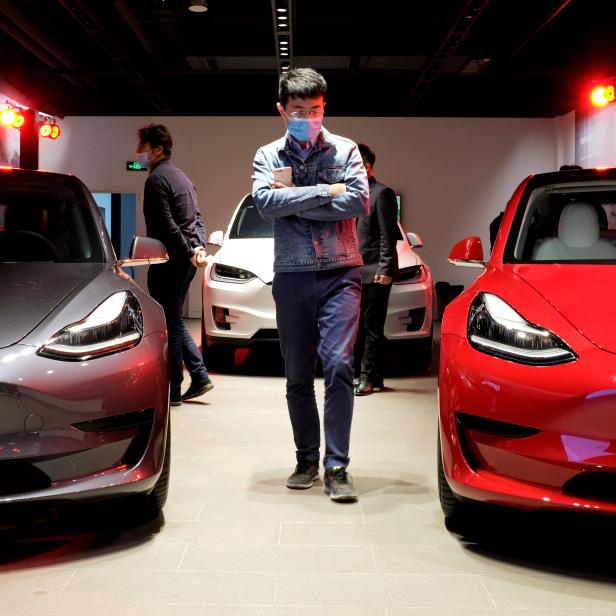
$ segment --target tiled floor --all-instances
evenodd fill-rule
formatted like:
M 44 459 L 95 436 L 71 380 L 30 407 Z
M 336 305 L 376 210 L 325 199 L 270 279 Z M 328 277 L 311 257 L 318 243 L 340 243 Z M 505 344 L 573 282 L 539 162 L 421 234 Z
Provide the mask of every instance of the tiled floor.
M 293 447 L 280 376 L 214 375 L 215 389 L 198 401 L 172 409 L 172 473 L 170 497 L 163 518 L 147 523 L 119 504 L 85 508 L 51 519 L 30 514 L 26 523 L 0 532 L 0 615 L 95 616 L 112 614 L 143 616 L 616 616 L 615 549 L 613 520 L 544 518 L 515 513 L 484 512 L 465 540 L 445 528 L 437 501 L 435 484 L 436 376 L 387 379 L 388 391 L 357 400 L 352 439 L 352 470 L 361 494 L 358 504 L 334 504 L 323 494 L 321 482 L 309 491 L 288 491 L 283 483 L 293 464 Z M 322 381 L 317 382 L 318 396 L 322 397 Z

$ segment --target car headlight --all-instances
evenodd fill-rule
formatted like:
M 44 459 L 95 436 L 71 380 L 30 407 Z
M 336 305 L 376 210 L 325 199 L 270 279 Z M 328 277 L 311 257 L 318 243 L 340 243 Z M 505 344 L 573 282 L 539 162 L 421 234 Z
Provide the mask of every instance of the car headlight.
M 401 268 L 394 280 L 394 284 L 403 284 L 425 282 L 427 275 L 425 268 L 420 265 L 416 265 L 411 267 Z
M 223 282 L 244 283 L 256 278 L 256 275 L 247 270 L 231 266 L 216 263 L 211 269 L 211 278 L 214 280 Z
M 132 348 L 140 342 L 143 334 L 143 318 L 140 305 L 136 297 L 129 290 L 113 294 L 103 302 L 83 320 L 66 326 L 39 348 L 37 354 L 56 359 L 80 361 L 107 355 Z
M 490 293 L 481 293 L 474 299 L 469 311 L 467 326 L 468 342 L 478 351 L 520 363 L 535 365 L 552 365 L 575 361 L 577 357 L 567 344 L 552 332 L 530 323 L 502 299 Z

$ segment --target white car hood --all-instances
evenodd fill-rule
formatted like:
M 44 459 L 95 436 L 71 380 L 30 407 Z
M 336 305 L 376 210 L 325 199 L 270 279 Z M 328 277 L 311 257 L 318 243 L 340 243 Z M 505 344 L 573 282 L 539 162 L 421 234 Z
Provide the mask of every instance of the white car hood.
M 215 256 L 215 260 L 219 263 L 244 269 L 253 273 L 265 283 L 270 283 L 273 279 L 274 243 L 273 238 L 256 238 L 254 239 L 225 239 L 224 243 Z M 417 254 L 400 240 L 398 244 L 399 267 L 403 268 L 415 266 L 421 262 Z
M 223 245 L 215 255 L 215 259 L 218 263 L 235 267 L 247 270 L 253 273 L 265 283 L 270 283 L 273 279 L 274 246 L 274 242 L 273 238 L 257 238 L 255 239 L 225 239 Z

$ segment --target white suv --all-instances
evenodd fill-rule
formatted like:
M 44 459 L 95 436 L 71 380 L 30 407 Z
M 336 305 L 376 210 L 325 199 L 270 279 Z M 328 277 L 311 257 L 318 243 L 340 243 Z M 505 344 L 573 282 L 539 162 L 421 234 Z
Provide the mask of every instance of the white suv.
M 208 353 L 232 363 L 236 348 L 245 348 L 259 342 L 278 341 L 274 301 L 271 292 L 274 256 L 273 223 L 261 217 L 249 193 L 241 201 L 234 213 L 226 233 L 215 231 L 208 237 L 208 244 L 221 246 L 216 254 L 209 257 L 203 280 L 203 334 Z M 414 249 L 422 245 L 418 235 L 404 232 L 399 223 L 400 235 L 397 245 L 400 273 L 393 286 L 390 296 L 384 333 L 389 341 L 406 341 L 414 347 L 405 355 L 412 359 L 413 367 L 426 368 L 430 363 L 432 343 L 433 286 L 430 270 Z

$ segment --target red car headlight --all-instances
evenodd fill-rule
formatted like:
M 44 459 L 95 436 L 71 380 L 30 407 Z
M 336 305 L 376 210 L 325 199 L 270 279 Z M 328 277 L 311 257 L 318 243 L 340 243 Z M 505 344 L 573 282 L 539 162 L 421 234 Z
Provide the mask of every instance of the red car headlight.
M 467 337 L 472 347 L 481 352 L 515 362 L 533 365 L 551 365 L 560 364 L 576 360 L 577 356 L 566 343 L 550 331 L 533 324 L 525 319 L 507 303 L 497 296 L 490 293 L 480 293 L 471 304 L 467 324 Z

